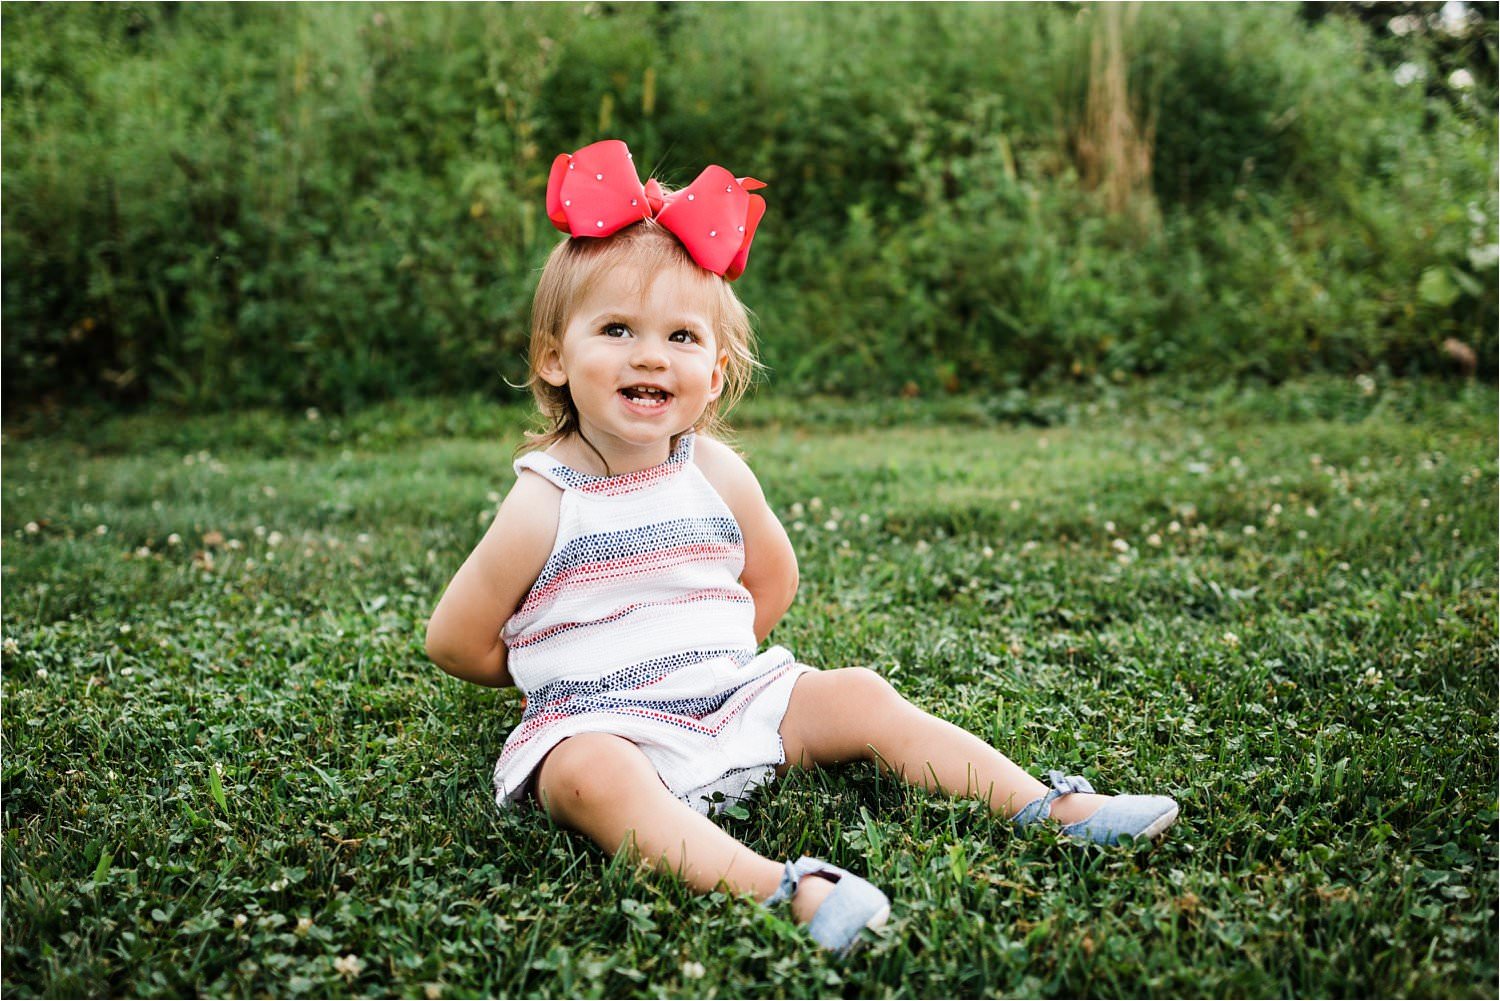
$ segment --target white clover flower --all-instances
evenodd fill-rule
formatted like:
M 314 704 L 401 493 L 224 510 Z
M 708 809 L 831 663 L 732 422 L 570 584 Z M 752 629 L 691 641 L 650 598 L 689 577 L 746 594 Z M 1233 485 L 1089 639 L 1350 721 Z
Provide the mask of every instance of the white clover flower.
M 1154 547 L 1160 547 L 1162 544 L 1162 539 L 1160 535 L 1156 533 L 1152 533 L 1147 539 L 1148 544 Z
M 299 937 L 305 937 L 311 930 L 314 923 L 312 918 L 307 916 L 303 916 L 298 919 L 294 932 Z
M 1426 79 L 1427 74 L 1425 68 L 1417 63 L 1405 62 L 1397 67 L 1393 74 L 1393 80 L 1401 88 Z
M 804 505 L 799 501 L 792 504 L 789 510 L 789 514 L 794 518 L 799 518 L 803 516 L 805 512 Z
M 235 915 L 232 923 L 235 930 L 243 928 L 248 923 L 248 919 L 246 915 L 242 913 Z
M 1373 687 L 1381 684 L 1384 679 L 1382 673 L 1372 666 L 1365 670 L 1362 680 L 1363 684 Z
M 174 547 L 180 545 L 182 540 L 179 534 L 175 533 L 171 533 L 166 540 L 168 545 Z
M 989 559 L 994 556 L 994 550 L 989 546 L 984 546 L 981 551 L 982 558 Z
M 871 519 L 868 513 L 861 513 L 858 520 L 861 525 L 868 525 Z
M 28 534 L 36 534 L 40 531 L 40 527 L 36 521 L 29 521 L 25 526 L 25 532 Z
M 266 526 L 257 524 L 253 530 L 253 534 L 258 538 L 264 539 L 267 534 Z
M 351 980 L 359 975 L 365 965 L 359 957 L 353 954 L 348 954 L 333 961 L 333 966 L 336 972 Z
M 309 407 L 306 411 L 306 419 L 311 422 L 319 421 L 321 416 L 319 409 L 316 407 Z
M 356 541 L 361 544 L 368 544 L 371 540 L 371 536 L 366 533 L 359 533 L 356 537 Z
M 809 508 L 812 510 L 818 510 L 822 508 L 823 502 L 820 497 L 813 497 L 809 502 Z
M 271 531 L 266 538 L 267 545 L 274 547 L 280 545 L 284 537 L 279 531 Z
M 1362 395 L 1367 396 L 1373 395 L 1376 391 L 1377 385 L 1374 379 L 1367 374 L 1356 375 L 1355 382 Z
M 46 668 L 39 668 L 35 673 L 36 678 L 40 680 L 46 680 L 50 674 Z
M 1022 545 L 1022 553 L 1029 553 L 1040 547 L 1039 543 L 1034 540 L 1028 540 Z
M 1306 516 L 1310 518 L 1316 518 L 1320 516 L 1317 508 L 1311 505 L 1306 507 L 1305 512 Z
M 1021 509 L 1022 505 L 1020 500 L 1012 500 L 1008 508 L 1012 511 L 1018 511 Z
M 791 527 L 794 532 L 801 532 L 805 531 L 806 527 L 805 523 L 801 521 L 795 521 Z
M 101 536 L 107 535 L 109 531 L 108 525 L 100 524 L 94 530 L 94 534 Z
M 153 554 L 149 547 L 145 546 L 140 546 L 135 549 L 134 554 L 137 558 L 148 558 Z
M 1245 536 L 1252 536 L 1258 533 L 1255 525 L 1244 525 L 1242 531 Z
M 1240 644 L 1240 639 L 1235 633 L 1227 631 L 1222 635 L 1222 642 L 1227 646 L 1231 648 L 1237 648 Z
M 1441 8 L 1439 14 L 1439 27 L 1446 34 L 1453 36 L 1459 36 L 1466 33 L 1472 16 L 1467 3 L 1457 0 L 1448 0 Z
M 839 521 L 832 519 L 830 519 L 823 524 L 823 527 L 826 531 L 833 532 L 837 531 L 839 527 Z
M 1388 30 L 1399 37 L 1403 37 L 1419 29 L 1421 25 L 1421 18 L 1414 14 L 1403 14 L 1391 18 L 1387 25 Z
M 0 645 L 0 651 L 6 656 L 14 656 L 20 652 L 20 648 L 18 643 L 13 637 L 6 637 Z
M 1169 523 L 1168 528 L 1169 533 L 1176 534 L 1181 531 L 1181 525 L 1179 521 L 1174 520 Z
M 1111 544 L 1113 549 L 1120 553 L 1127 553 L 1131 549 L 1129 544 L 1125 539 L 1115 538 Z
M 700 979 L 705 975 L 706 971 L 702 963 L 695 961 L 688 961 L 683 963 L 681 969 L 683 977 L 689 979 Z
M 1104 524 L 1105 531 L 1111 534 L 1114 534 L 1116 530 L 1116 524 L 1112 521 L 1106 521 Z

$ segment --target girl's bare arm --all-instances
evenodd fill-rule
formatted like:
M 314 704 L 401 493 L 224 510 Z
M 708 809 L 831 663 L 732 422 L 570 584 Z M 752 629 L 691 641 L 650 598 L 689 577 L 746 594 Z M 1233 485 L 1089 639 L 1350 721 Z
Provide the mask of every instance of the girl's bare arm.
M 745 561 L 741 582 L 751 594 L 755 605 L 755 632 L 758 643 L 766 638 L 791 605 L 799 583 L 796 555 L 785 530 L 767 502 L 757 478 L 741 457 L 723 443 L 700 435 L 696 442 L 695 461 L 735 516 L 744 537 Z
M 507 667 L 507 650 L 501 638 L 501 629 L 522 601 L 546 563 L 556 536 L 561 492 L 541 477 L 523 473 L 504 501 L 484 536 L 452 579 L 429 620 L 426 638 L 426 654 L 447 673 L 490 688 L 514 685 Z

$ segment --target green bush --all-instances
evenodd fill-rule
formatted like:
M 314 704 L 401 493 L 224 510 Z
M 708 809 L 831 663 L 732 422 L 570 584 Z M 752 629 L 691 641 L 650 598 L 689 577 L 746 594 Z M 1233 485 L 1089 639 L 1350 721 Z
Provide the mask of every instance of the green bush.
M 857 394 L 996 389 L 1032 379 L 1156 373 L 1277 378 L 1311 369 L 1431 371 L 1447 336 L 1468 342 L 1495 374 L 1495 117 L 1490 96 L 1400 86 L 1391 79 L 1392 41 L 1338 15 L 1307 25 L 1294 7 L 1145 7 L 1127 29 L 1131 86 L 1155 143 L 1146 223 L 1114 218 L 1081 180 L 1075 157 L 1099 12 L 1090 6 L 875 5 L 29 5 L 3 11 L 3 390 L 7 409 L 102 399 L 208 409 L 250 404 L 344 408 L 408 393 L 496 392 L 522 380 L 526 321 L 535 270 L 557 237 L 541 209 L 550 158 L 607 134 L 628 139 L 642 167 L 681 184 L 712 160 L 767 181 L 771 207 L 741 292 L 761 317 L 765 357 L 781 387 Z

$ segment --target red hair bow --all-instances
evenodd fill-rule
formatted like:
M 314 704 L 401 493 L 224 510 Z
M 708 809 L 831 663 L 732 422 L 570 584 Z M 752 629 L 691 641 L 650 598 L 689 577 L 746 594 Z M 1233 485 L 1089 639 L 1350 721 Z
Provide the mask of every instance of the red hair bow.
M 737 178 L 719 165 L 708 165 L 688 187 L 665 196 L 654 177 L 642 185 L 625 142 L 607 139 L 554 159 L 549 178 L 546 201 L 548 219 L 559 229 L 575 237 L 607 237 L 633 223 L 651 218 L 674 234 L 698 265 L 731 281 L 742 275 L 756 228 L 765 211 L 764 198 L 748 193 L 766 185 L 750 177 Z

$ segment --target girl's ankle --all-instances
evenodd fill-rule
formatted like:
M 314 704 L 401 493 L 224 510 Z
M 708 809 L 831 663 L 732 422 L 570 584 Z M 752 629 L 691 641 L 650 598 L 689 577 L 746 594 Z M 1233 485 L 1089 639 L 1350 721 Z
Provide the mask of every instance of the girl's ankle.
M 835 882 L 816 875 L 808 875 L 799 883 L 790 905 L 793 916 L 797 923 L 805 925 L 809 923 L 823 901 L 835 888 Z
M 1086 819 L 1091 816 L 1111 798 L 1107 795 L 1079 792 L 1060 797 L 1051 804 L 1050 818 L 1057 823 L 1065 825 Z

